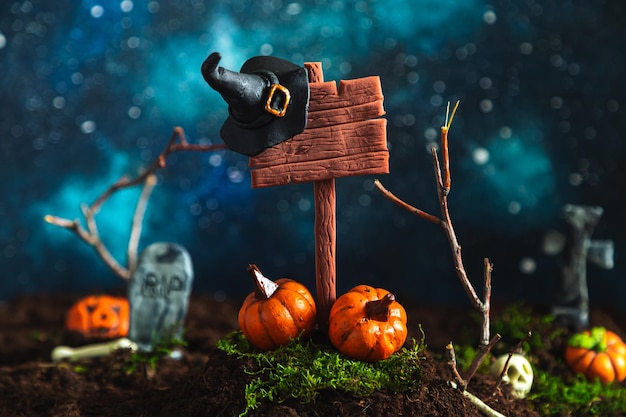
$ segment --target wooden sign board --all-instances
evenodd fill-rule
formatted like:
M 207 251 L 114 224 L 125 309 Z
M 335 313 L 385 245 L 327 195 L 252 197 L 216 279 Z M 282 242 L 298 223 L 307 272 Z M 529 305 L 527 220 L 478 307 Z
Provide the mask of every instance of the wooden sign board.
M 336 201 L 335 178 L 358 175 L 385 174 L 389 173 L 389 158 L 386 133 L 387 120 L 379 117 L 385 114 L 380 77 L 374 76 L 340 82 L 338 89 L 335 82 L 323 82 L 321 63 L 305 63 L 309 76 L 310 95 L 307 127 L 303 132 L 250 158 L 252 188 L 268 187 L 293 183 L 313 182 L 314 187 L 315 217 L 317 310 L 320 329 L 327 329 L 329 312 L 336 298 Z
M 383 174 L 389 173 L 389 158 L 386 133 L 386 119 L 379 117 L 385 114 L 383 106 L 383 95 L 379 77 L 373 76 L 352 80 L 341 80 L 338 89 L 335 82 L 311 82 L 308 120 L 306 129 L 300 134 L 265 151 L 249 160 L 249 164 L 251 168 L 252 188 L 257 188 L 324 180 L 356 175 Z

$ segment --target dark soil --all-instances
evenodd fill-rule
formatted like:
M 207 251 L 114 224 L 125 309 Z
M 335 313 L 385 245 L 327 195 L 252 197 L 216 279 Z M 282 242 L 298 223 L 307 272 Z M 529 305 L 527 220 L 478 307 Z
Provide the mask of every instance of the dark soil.
M 0 416 L 138 416 L 235 416 L 245 409 L 244 387 L 252 378 L 244 369 L 256 365 L 227 355 L 214 347 L 218 339 L 237 328 L 236 316 L 241 300 L 218 301 L 210 295 L 194 295 L 191 300 L 182 359 L 161 358 L 154 369 L 143 364 L 136 372 L 128 373 L 129 352 L 119 351 L 107 357 L 58 364 L 50 362 L 50 352 L 59 344 L 81 346 L 95 341 L 82 339 L 63 330 L 64 313 L 80 295 L 26 295 L 0 306 Z M 421 322 L 429 347 L 420 363 L 424 381 L 414 393 L 397 393 L 377 392 L 361 399 L 342 392 L 322 391 L 312 404 L 300 404 L 295 398 L 279 403 L 266 403 L 250 415 L 259 416 L 483 416 L 459 391 L 447 387 L 452 375 L 440 353 L 449 341 L 473 343 L 479 328 L 476 320 L 469 310 L 418 305 L 404 302 L 410 321 L 410 337 L 421 338 L 417 324 Z M 469 390 L 505 416 L 538 416 L 526 401 L 514 399 L 505 385 L 494 395 L 496 378 L 478 373 L 470 383 Z M 617 323 L 626 323 L 624 315 L 592 311 L 592 324 L 601 324 L 625 337 Z M 555 358 L 562 347 L 557 341 L 545 355 L 540 355 L 541 366 L 563 374 L 564 379 L 572 377 Z M 539 308 L 535 314 L 546 314 Z

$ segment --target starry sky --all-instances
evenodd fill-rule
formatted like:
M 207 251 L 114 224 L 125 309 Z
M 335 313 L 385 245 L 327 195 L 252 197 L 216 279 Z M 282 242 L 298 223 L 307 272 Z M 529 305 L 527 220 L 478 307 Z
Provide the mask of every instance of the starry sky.
M 253 55 L 274 55 L 297 63 L 322 62 L 325 81 L 380 75 L 385 99 L 391 174 L 379 177 L 385 186 L 410 204 L 439 215 L 430 147 L 437 144 L 447 102 L 462 101 L 450 133 L 452 189 L 449 199 L 452 218 L 464 252 L 466 269 L 477 288 L 481 287 L 483 257 L 494 262 L 493 301 L 551 302 L 559 276 L 559 257 L 541 250 L 545 235 L 568 230 L 559 211 L 565 203 L 603 206 L 604 214 L 592 237 L 615 241 L 615 266 L 611 271 L 589 266 L 591 302 L 623 308 L 626 239 L 623 211 L 626 153 L 625 81 L 626 7 L 621 0 L 565 1 L 402 0 L 393 3 L 371 0 L 211 0 L 135 1 L 131 0 L 9 1 L 0 4 L 0 224 L 0 300 L 31 292 L 54 291 L 106 292 L 124 285 L 89 247 L 68 231 L 42 221 L 47 213 L 70 219 L 81 218 L 80 204 L 92 202 L 122 175 L 135 175 L 159 156 L 175 126 L 183 127 L 190 143 L 220 144 L 219 130 L 227 115 L 227 104 L 202 79 L 199 66 L 211 51 L 222 53 L 220 65 L 235 71 Z M 314 287 L 313 185 L 307 184 L 252 190 L 247 157 L 225 150 L 210 152 L 179 152 L 170 156 L 149 202 L 139 248 L 158 241 L 172 241 L 187 247 L 194 261 L 196 291 L 210 291 L 218 298 L 246 295 L 252 288 L 245 267 L 254 262 L 271 278 L 287 276 Z M 462 304 L 468 301 L 457 280 L 445 235 L 438 227 L 403 210 L 382 197 L 373 184 L 374 176 L 337 178 L 337 272 L 339 293 L 363 282 L 427 302 Z M 96 219 L 103 241 L 123 265 L 131 220 L 140 189 L 133 188 L 120 191 L 106 201 Z

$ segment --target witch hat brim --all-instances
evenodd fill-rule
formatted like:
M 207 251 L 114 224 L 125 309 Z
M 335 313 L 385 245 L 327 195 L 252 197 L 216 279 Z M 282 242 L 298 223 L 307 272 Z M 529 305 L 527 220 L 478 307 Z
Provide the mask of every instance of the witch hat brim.
M 245 62 L 239 73 L 216 66 L 221 58 L 218 53 L 211 53 L 202 66 L 202 74 L 209 85 L 221 94 L 229 106 L 229 116 L 221 127 L 220 135 L 228 147 L 234 151 L 249 156 L 253 156 L 304 131 L 307 121 L 309 97 L 308 75 L 306 69 L 283 59 L 269 56 L 260 56 L 252 58 Z

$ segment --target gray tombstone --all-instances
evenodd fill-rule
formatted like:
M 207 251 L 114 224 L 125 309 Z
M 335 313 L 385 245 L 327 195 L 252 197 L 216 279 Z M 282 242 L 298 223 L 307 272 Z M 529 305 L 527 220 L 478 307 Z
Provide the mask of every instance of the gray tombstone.
M 570 232 L 563 255 L 563 259 L 561 279 L 558 287 L 556 299 L 552 309 L 553 313 L 560 322 L 576 330 L 581 330 L 587 328 L 589 323 L 589 301 L 586 264 L 589 261 L 603 268 L 609 269 L 613 268 L 613 242 L 609 240 L 592 240 L 591 236 L 603 213 L 603 208 L 595 206 L 584 206 L 567 204 L 563 208 L 563 214 L 570 226 Z
M 139 351 L 150 352 L 158 343 L 170 340 L 175 337 L 182 337 L 183 326 L 186 316 L 193 279 L 193 269 L 190 256 L 186 250 L 179 245 L 171 243 L 154 243 L 149 246 L 140 254 L 136 270 L 132 274 L 128 289 L 128 297 L 130 305 L 130 324 L 128 338 L 137 344 Z

